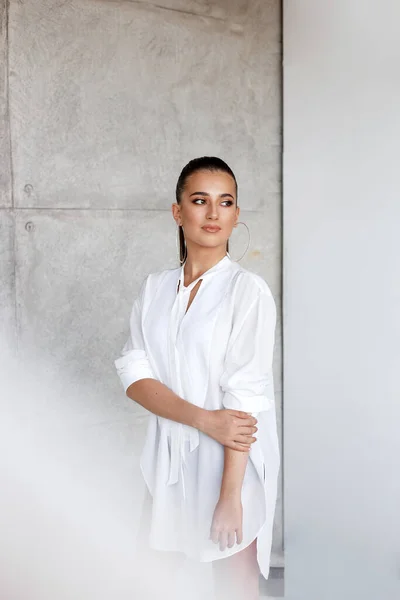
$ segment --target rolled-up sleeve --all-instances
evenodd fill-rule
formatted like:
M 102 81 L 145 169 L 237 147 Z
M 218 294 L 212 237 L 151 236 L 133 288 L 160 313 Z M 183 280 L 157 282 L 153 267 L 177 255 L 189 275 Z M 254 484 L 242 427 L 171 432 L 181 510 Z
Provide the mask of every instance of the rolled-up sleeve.
M 148 378 L 156 379 L 145 350 L 145 346 L 143 338 L 141 320 L 142 306 L 141 297 L 143 293 L 144 283 L 140 293 L 133 305 L 130 318 L 130 333 L 119 358 L 114 361 L 115 366 L 125 392 L 131 384 L 141 379 Z
M 248 308 L 240 308 L 239 314 L 235 319 L 228 344 L 220 385 L 224 393 L 223 400 L 223 407 L 251 413 L 256 413 L 270 409 L 274 401 L 273 377 L 272 370 L 276 322 L 276 306 L 272 295 L 269 291 L 259 290 L 256 296 Z

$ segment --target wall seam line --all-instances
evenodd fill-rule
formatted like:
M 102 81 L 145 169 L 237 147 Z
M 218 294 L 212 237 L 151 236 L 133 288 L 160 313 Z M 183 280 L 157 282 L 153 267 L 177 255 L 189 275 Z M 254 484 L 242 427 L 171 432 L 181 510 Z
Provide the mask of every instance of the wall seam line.
M 154 2 L 145 2 L 138 0 L 130 0 L 130 3 L 133 4 L 139 5 L 145 8 L 147 7 L 151 7 L 166 11 L 173 12 L 195 17 L 215 20 L 221 22 L 227 22 L 227 20 L 221 17 L 217 17 L 212 15 L 204 15 L 190 11 L 160 5 Z

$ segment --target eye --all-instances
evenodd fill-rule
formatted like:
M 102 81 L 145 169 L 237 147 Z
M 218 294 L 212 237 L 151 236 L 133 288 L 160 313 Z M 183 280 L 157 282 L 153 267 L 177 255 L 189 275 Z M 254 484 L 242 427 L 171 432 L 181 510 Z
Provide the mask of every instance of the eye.
M 191 201 L 195 204 L 201 205 L 205 203 L 206 203 L 206 199 L 202 198 L 195 198 L 195 199 Z M 221 206 L 228 206 L 228 207 L 233 205 L 233 201 L 231 200 L 221 201 Z

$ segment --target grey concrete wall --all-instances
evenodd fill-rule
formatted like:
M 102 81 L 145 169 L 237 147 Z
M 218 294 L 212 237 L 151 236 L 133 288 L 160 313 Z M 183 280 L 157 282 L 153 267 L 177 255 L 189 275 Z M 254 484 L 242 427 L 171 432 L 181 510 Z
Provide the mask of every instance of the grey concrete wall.
M 15 348 L 15 302 L 14 285 L 15 265 L 13 249 L 14 235 L 14 213 L 10 210 L 12 205 L 11 157 L 10 142 L 8 94 L 8 71 L 7 67 L 8 35 L 6 2 L 1 1 L 0 6 L 0 334 L 9 346 Z
M 242 264 L 267 278 L 279 306 L 281 301 L 280 131 L 280 2 L 273 0 L 163 0 L 152 2 L 100 0 L 13 0 L 0 2 L 1 33 L 0 120 L 3 127 L 0 142 L 1 175 L 0 216 L 1 333 L 11 349 L 15 340 L 22 379 L 28 378 L 36 390 L 34 400 L 28 392 L 17 403 L 8 398 L 7 411 L 22 410 L 23 418 L 47 440 L 60 428 L 66 406 L 70 411 L 64 449 L 67 454 L 69 436 L 87 458 L 87 473 L 98 445 L 113 458 L 106 461 L 104 479 L 112 481 L 116 501 L 127 528 L 134 532 L 139 515 L 128 500 L 142 497 L 138 461 L 146 423 L 146 413 L 124 396 L 112 365 L 126 338 L 130 308 L 140 282 L 148 272 L 176 266 L 175 225 L 171 213 L 176 179 L 183 165 L 193 157 L 208 154 L 221 156 L 234 170 L 238 180 L 241 216 L 252 232 L 251 247 Z M 274 562 L 282 561 L 282 498 L 279 494 L 274 545 Z M 279 319 L 275 363 L 275 374 L 279 420 L 281 415 L 281 340 Z M 231 257 L 241 256 L 247 237 L 239 230 L 232 236 Z
M 289 0 L 284 4 L 284 100 L 283 245 L 285 437 L 285 586 L 287 599 L 364 600 L 400 598 L 400 491 L 399 380 L 400 354 L 399 299 L 400 213 L 399 190 L 400 121 L 399 36 L 400 4 L 396 2 Z

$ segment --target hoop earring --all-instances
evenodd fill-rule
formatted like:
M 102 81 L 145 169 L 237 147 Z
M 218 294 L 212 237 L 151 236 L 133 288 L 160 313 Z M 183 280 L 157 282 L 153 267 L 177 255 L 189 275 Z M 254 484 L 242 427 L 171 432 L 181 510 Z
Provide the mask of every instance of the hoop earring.
M 185 252 L 184 257 L 181 261 L 180 254 L 180 248 L 179 225 L 177 225 L 176 232 L 176 237 L 175 235 L 176 240 L 176 244 L 179 261 L 182 266 L 185 262 L 187 258 L 187 250 L 186 241 L 185 244 Z
M 245 226 L 247 230 L 248 234 L 248 242 L 245 251 L 239 259 L 233 260 L 233 262 L 238 262 L 244 257 L 247 252 L 250 245 L 251 237 L 250 231 L 246 223 L 242 222 L 238 222 L 237 225 L 241 224 Z M 227 254 L 228 255 L 230 259 L 231 257 L 228 251 Z

